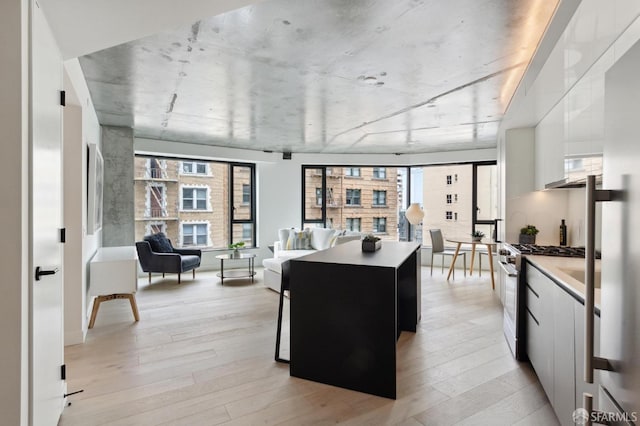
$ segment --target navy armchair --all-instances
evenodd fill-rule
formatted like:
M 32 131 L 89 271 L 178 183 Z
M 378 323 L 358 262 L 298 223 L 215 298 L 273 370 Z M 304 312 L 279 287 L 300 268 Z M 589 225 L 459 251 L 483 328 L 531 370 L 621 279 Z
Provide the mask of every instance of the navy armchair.
M 200 266 L 201 258 L 201 250 L 197 249 L 177 249 L 173 247 L 169 239 L 162 233 L 146 236 L 143 241 L 136 242 L 136 247 L 138 254 L 138 258 L 143 271 L 149 273 L 149 283 L 151 283 L 151 273 L 162 273 L 163 277 L 168 273 L 178 273 L 178 283 L 181 283 L 181 273 L 193 270 L 193 278 L 195 278 L 195 269 Z

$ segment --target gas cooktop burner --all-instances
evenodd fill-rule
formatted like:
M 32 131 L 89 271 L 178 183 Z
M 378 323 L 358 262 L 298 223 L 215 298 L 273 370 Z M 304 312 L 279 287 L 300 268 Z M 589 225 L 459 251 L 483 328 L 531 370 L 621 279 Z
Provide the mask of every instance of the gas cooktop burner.
M 533 244 L 512 244 L 512 246 L 524 255 L 540 255 L 551 256 L 568 257 L 585 258 L 585 248 L 583 247 L 546 246 L 542 246 Z M 596 258 L 600 260 L 600 253 L 596 250 Z

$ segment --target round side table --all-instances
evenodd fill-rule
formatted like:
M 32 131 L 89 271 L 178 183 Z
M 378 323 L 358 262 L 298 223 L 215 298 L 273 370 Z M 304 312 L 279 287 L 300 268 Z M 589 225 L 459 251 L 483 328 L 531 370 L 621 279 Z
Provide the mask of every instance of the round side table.
M 221 284 L 224 285 L 224 278 L 251 278 L 251 281 L 254 282 L 254 277 L 256 274 L 254 266 L 254 260 L 256 256 L 255 254 L 245 253 L 229 253 L 227 254 L 217 255 L 216 258 L 220 260 L 220 272 L 216 275 L 221 278 Z M 224 265 L 225 261 L 230 261 L 238 260 L 248 260 L 248 269 L 229 269 L 225 270 Z

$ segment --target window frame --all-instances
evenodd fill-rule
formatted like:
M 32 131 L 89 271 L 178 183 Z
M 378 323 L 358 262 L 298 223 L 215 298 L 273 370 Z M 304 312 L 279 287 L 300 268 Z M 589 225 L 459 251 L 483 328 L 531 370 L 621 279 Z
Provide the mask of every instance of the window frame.
M 210 223 L 207 221 L 185 221 L 180 223 L 179 236 L 180 234 L 180 247 L 208 247 L 210 240 Z M 205 234 L 206 240 L 205 245 L 197 244 L 197 238 L 198 234 L 196 233 L 190 234 L 195 237 L 196 244 L 187 245 L 184 243 L 185 235 L 185 226 L 189 226 L 193 229 L 205 225 Z
M 354 207 L 358 207 L 362 206 L 362 190 L 358 188 L 346 188 L 345 191 L 345 206 Z M 349 198 L 349 191 L 357 191 L 357 198 L 358 202 L 357 204 L 348 202 L 353 198 Z
M 386 172 L 387 167 L 374 167 L 371 169 L 373 169 L 372 173 L 373 173 L 372 179 L 385 180 L 387 179 Z
M 372 232 L 375 233 L 380 234 L 387 233 L 387 218 L 385 217 L 373 217 L 373 219 Z M 380 230 L 380 223 L 383 222 L 384 228 L 383 230 Z
M 354 178 L 360 178 L 361 176 L 361 168 L 359 167 L 348 167 L 348 166 L 343 168 L 345 177 Z M 349 173 L 346 173 L 348 169 Z M 358 171 L 355 174 L 354 171 Z
M 354 217 L 350 218 L 345 218 L 345 229 L 349 231 L 356 232 L 362 232 L 362 218 L 360 217 Z M 357 221 L 358 226 L 357 228 L 359 229 L 353 229 L 354 227 L 353 228 L 354 221 Z
M 456 162 L 440 164 L 426 164 L 409 166 L 409 198 L 411 198 L 411 169 L 420 169 L 428 167 L 453 166 L 462 165 L 472 165 L 472 183 L 471 194 L 472 198 L 471 209 L 471 232 L 476 231 L 476 225 L 492 225 L 494 233 L 500 219 L 496 218 L 492 220 L 478 220 L 476 206 L 477 206 L 478 188 L 477 168 L 481 166 L 497 166 L 497 161 L 493 160 L 488 160 L 484 161 Z M 458 173 L 454 173 L 450 175 L 446 175 L 447 183 L 451 177 L 451 185 L 458 182 Z M 457 193 L 454 192 L 454 203 L 458 203 L 459 198 Z M 452 213 L 452 221 L 457 221 L 457 219 L 453 219 L 454 215 Z M 410 199 L 409 203 L 413 202 Z
M 387 207 L 387 191 L 385 190 L 375 190 L 374 188 L 372 195 L 372 207 Z M 382 204 L 378 201 L 380 201 L 380 195 L 382 194 L 384 199 Z
M 193 176 L 206 176 L 210 177 L 211 176 L 210 172 L 210 168 L 208 163 L 204 161 L 192 160 L 179 160 L 179 171 L 178 171 L 180 175 Z M 186 164 L 191 164 L 194 171 L 185 171 L 184 168 Z M 204 166 L 204 172 L 197 172 L 198 166 Z
M 210 201 L 210 187 L 207 185 L 203 185 L 181 184 L 179 189 L 180 203 L 180 212 L 212 212 Z M 198 197 L 188 198 L 192 200 L 192 206 L 195 202 L 196 208 L 185 208 L 185 203 L 184 190 L 192 190 L 194 194 L 199 190 L 205 190 L 205 198 L 204 196 L 205 207 L 201 209 L 197 207 Z
M 177 175 L 165 176 L 162 180 L 172 184 L 177 183 L 177 196 L 169 192 L 168 187 L 165 191 L 165 200 L 168 209 L 172 209 L 175 201 L 175 211 L 169 212 L 169 220 L 176 221 L 175 229 L 172 224 L 170 230 L 177 229 L 177 235 L 172 236 L 182 244 L 182 224 L 188 224 L 193 221 L 179 217 L 184 213 L 199 213 L 203 219 L 200 222 L 200 215 L 194 222 L 202 223 L 207 221 L 207 215 L 214 213 L 212 196 L 218 198 L 217 185 L 215 194 L 210 184 L 201 184 L 194 180 L 181 181 L 181 176 L 188 177 L 201 177 L 214 178 L 214 168 L 226 167 L 229 179 L 227 184 L 223 182 L 220 186 L 223 195 L 220 200 L 215 200 L 215 213 L 222 215 L 225 208 L 229 214 L 215 227 L 222 227 L 221 233 L 214 236 L 208 235 L 207 248 L 214 249 L 225 249 L 232 243 L 233 233 L 233 224 L 238 223 L 251 223 L 253 230 L 251 248 L 259 248 L 257 239 L 256 194 L 256 163 L 222 161 L 203 157 L 196 159 L 177 156 L 156 155 L 135 152 L 136 159 L 144 159 L 144 177 L 135 177 L 135 181 L 152 179 L 147 172 L 151 159 L 157 160 L 159 164 L 166 164 L 170 159 L 172 163 L 170 172 Z M 249 219 L 233 219 L 233 195 L 232 187 L 228 186 L 233 180 L 232 166 L 241 166 L 249 169 L 250 183 L 250 196 L 251 202 Z M 206 203 L 207 209 L 183 209 L 184 205 L 183 188 L 207 188 Z M 208 174 L 183 173 L 183 163 L 199 163 L 204 165 Z M 146 209 L 145 199 L 137 197 L 135 205 Z M 213 228 L 209 220 L 209 233 Z M 144 218 L 145 222 L 152 218 Z M 135 220 L 138 220 L 137 212 Z M 178 217 L 173 217 L 177 213 Z
M 252 247 L 257 248 L 257 241 L 256 234 L 257 230 L 256 221 L 256 176 L 255 165 L 250 163 L 228 162 L 229 189 L 228 193 L 229 199 L 229 209 L 228 238 L 229 244 L 234 243 L 233 238 L 233 225 L 238 224 L 252 224 Z M 234 205 L 235 196 L 234 189 L 235 174 L 233 169 L 237 168 L 249 168 L 250 201 L 249 218 L 245 219 L 235 217 L 236 209 Z M 244 201 L 243 195 L 240 200 Z M 246 206 L 246 204 L 242 203 L 240 204 Z

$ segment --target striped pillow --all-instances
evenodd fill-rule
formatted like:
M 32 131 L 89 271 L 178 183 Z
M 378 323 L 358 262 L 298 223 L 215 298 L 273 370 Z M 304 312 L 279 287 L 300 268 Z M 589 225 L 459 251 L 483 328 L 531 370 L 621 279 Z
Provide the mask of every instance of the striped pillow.
M 310 229 L 305 229 L 301 231 L 292 229 L 290 232 L 286 248 L 288 250 L 307 250 L 311 249 L 310 238 Z

